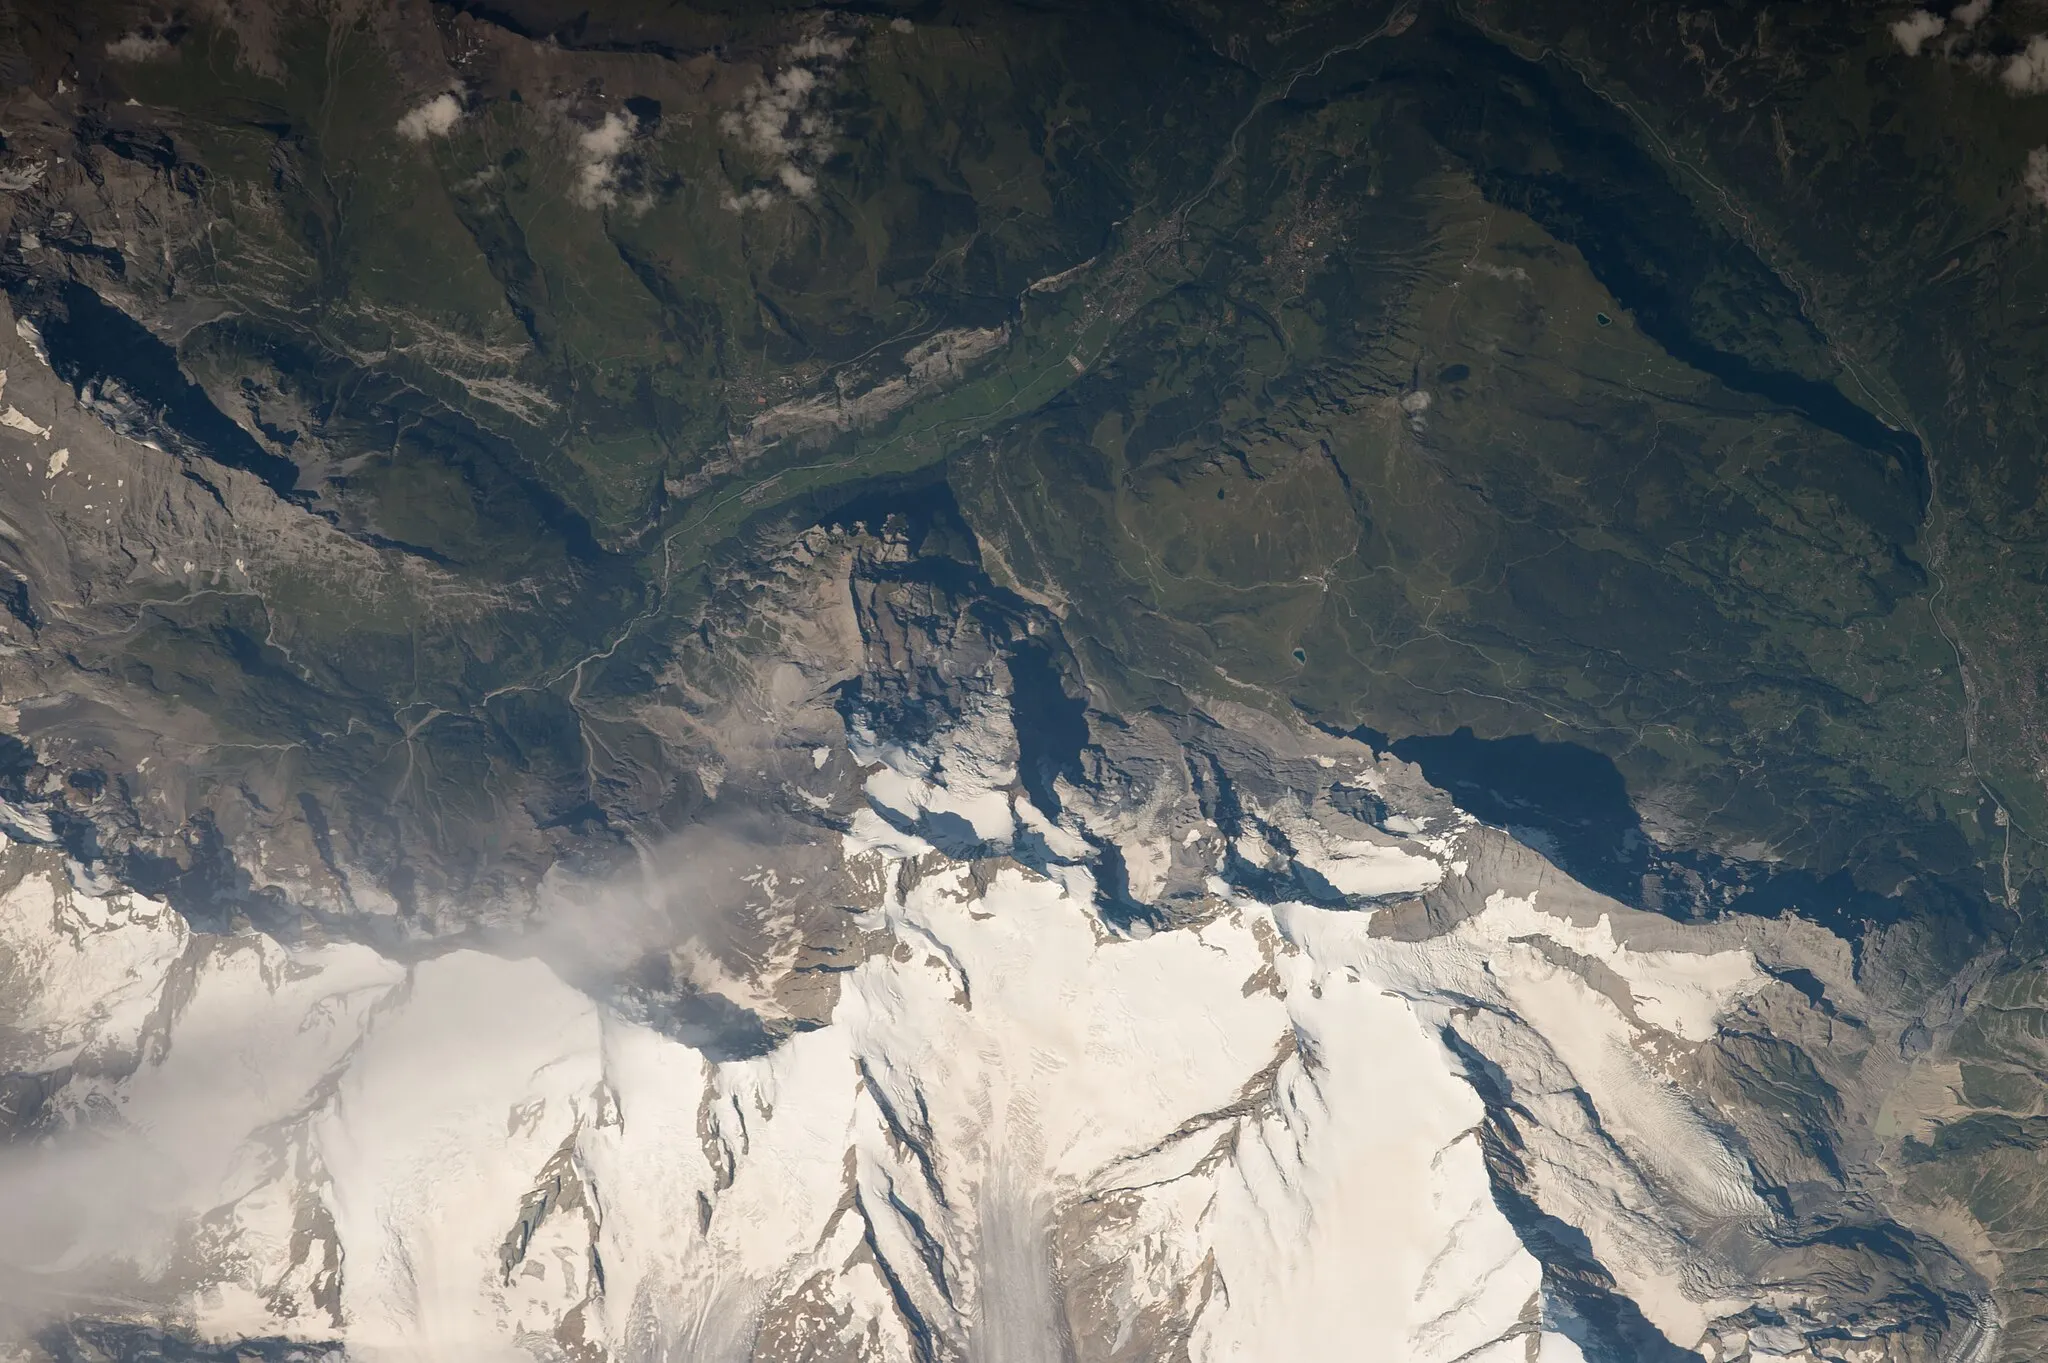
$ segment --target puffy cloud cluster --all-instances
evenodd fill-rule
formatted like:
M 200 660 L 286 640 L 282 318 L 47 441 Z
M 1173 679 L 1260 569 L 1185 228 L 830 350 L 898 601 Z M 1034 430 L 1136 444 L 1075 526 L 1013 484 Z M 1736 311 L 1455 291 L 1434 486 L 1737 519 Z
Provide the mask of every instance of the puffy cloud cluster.
M 1958 38 L 1980 25 L 1991 9 L 1991 0 L 1969 0 L 1944 16 L 1918 9 L 1889 25 L 1890 33 L 1906 56 L 1918 57 L 1933 40 L 1949 34 L 1941 54 L 1987 76 L 1995 71 L 2001 84 L 2014 98 L 2048 93 L 2048 33 L 2031 35 L 2021 50 L 2006 57 L 2002 63 L 1981 49 L 1957 53 Z M 2019 178 L 2029 200 L 2048 209 L 2048 145 L 2030 150 Z
M 2014 98 L 2048 93 L 2048 32 L 2030 35 L 2023 48 L 2000 61 L 1980 45 L 1958 51 L 1960 38 L 1978 26 L 1990 12 L 1992 0 L 1968 0 L 1944 16 L 1919 8 L 1887 26 L 1891 35 L 1905 55 L 1917 58 L 1936 39 L 1948 35 L 1940 48 L 1940 54 L 1986 76 L 1996 72 L 2001 84 Z
M 578 176 L 574 191 L 577 201 L 586 207 L 608 207 L 617 203 L 621 160 L 637 128 L 637 120 L 631 116 L 612 111 L 606 113 L 600 125 L 580 134 Z
M 2022 179 L 2023 185 L 2034 200 L 2044 207 L 2048 207 L 2048 147 L 2038 147 L 2029 152 Z
M 404 115 L 395 126 L 399 135 L 412 142 L 424 142 L 431 137 L 447 137 L 463 114 L 462 104 L 454 93 L 444 93 L 421 104 Z
M 1991 10 L 1991 0 L 1969 0 L 1944 16 L 1919 8 L 1889 25 L 1889 31 L 1901 50 L 1909 57 L 1919 57 L 1935 39 L 1949 35 L 1941 47 L 1942 55 L 1962 62 L 1974 70 L 1987 75 L 1995 70 L 2004 88 L 2015 97 L 2048 93 L 2048 32 L 2031 35 L 2021 50 L 2005 58 L 2002 64 L 1980 48 L 1958 52 L 1958 39 L 1978 26 Z
M 1952 25 L 1959 31 L 1972 30 L 1988 14 L 1992 0 L 1968 0 L 1944 17 L 1926 10 L 1917 10 L 1890 25 L 1890 32 L 1907 56 L 1918 56 L 1927 42 L 1939 36 Z
M 2048 35 L 2036 34 L 2029 39 L 2025 48 L 2010 58 L 2001 74 L 2001 79 L 2009 91 L 2015 95 L 2030 95 L 2048 92 Z
M 1902 50 L 1909 56 L 1917 56 L 1926 42 L 1939 35 L 1945 29 L 1945 19 L 1926 10 L 1915 10 L 1905 18 L 1890 25 L 1890 31 Z
M 815 35 L 800 42 L 783 54 L 784 66 L 772 76 L 763 75 L 743 92 L 738 106 L 721 116 L 721 131 L 766 161 L 772 185 L 758 185 L 743 194 L 727 195 L 726 206 L 737 211 L 768 207 L 780 192 L 796 198 L 810 198 L 816 191 L 816 170 L 829 155 L 838 129 L 821 99 L 827 80 L 852 50 L 855 41 L 851 37 Z

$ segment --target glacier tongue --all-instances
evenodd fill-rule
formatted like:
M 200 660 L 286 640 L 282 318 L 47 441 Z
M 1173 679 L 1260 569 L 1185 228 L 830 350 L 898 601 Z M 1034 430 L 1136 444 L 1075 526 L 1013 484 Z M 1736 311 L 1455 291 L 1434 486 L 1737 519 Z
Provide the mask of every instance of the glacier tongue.
M 1212 875 L 1201 919 L 1167 932 L 1106 924 L 1088 867 L 946 853 L 886 814 L 888 797 L 944 809 L 942 750 L 917 788 L 890 776 L 843 837 L 846 870 L 872 891 L 860 914 L 875 948 L 846 972 L 832 1020 L 756 1058 L 713 1061 L 687 1044 L 609 1015 L 541 963 L 460 949 L 402 968 L 357 945 L 289 951 L 262 936 L 204 937 L 140 896 L 76 892 L 52 853 L 18 848 L 4 912 L 9 1069 L 60 1074 L 37 1145 L 17 1146 L 5 1166 L 9 1203 L 47 1212 L 52 1238 L 10 1249 L 7 1268 L 110 1317 L 147 1311 L 205 1338 L 339 1341 L 354 1358 L 891 1359 L 1389 1358 L 1422 1362 L 1581 1358 L 1533 1256 L 1497 1198 L 1475 1055 L 1523 1108 L 1534 1197 L 1576 1227 L 1657 1329 L 1686 1348 L 1740 1301 L 1715 1299 L 1665 1206 L 1673 1198 L 1709 1221 L 1764 1217 L 1741 1161 L 1659 1069 L 1658 1051 L 1711 1037 L 1719 1011 L 1763 980 L 1746 951 L 1637 950 L 1617 941 L 1611 920 L 1554 916 L 1505 837 L 1472 824 L 1369 856 L 1427 862 L 1414 889 L 1450 877 L 1483 903 L 1449 930 L 1416 941 L 1374 933 L 1379 914 L 1257 898 Z M 1016 798 L 976 779 L 967 797 L 985 840 L 1021 825 L 989 805 Z M 1025 805 L 1021 827 L 1052 824 Z M 1324 835 L 1311 854 L 1345 855 Z

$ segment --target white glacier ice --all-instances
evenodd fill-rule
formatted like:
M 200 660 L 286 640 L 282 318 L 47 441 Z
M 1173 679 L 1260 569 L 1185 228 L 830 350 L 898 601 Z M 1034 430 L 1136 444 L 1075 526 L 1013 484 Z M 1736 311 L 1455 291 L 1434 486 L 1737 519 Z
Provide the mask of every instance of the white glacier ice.
M 844 836 L 843 858 L 875 894 L 862 919 L 876 947 L 845 972 L 831 1021 L 750 1059 L 720 1059 L 608 1012 L 542 962 L 461 949 L 402 966 L 358 945 L 288 949 L 258 935 L 202 936 L 147 898 L 75 890 L 54 853 L 16 848 L 21 874 L 0 905 L 0 983 L 10 1070 L 66 1073 L 53 1105 L 71 1129 L 0 1162 L 0 1192 L 48 1233 L 0 1251 L 6 1273 L 46 1284 L 50 1309 L 147 1310 L 203 1337 L 335 1340 L 372 1363 L 463 1358 L 1022 1360 L 1185 1356 L 1193 1361 L 1381 1358 L 1406 1363 L 1581 1358 L 1547 1298 L 1543 1268 L 1500 1205 L 1481 1143 L 1486 1109 L 1450 1037 L 1491 1058 L 1536 1120 L 1527 1154 L 1545 1209 L 1579 1227 L 1652 1323 L 1686 1347 L 1728 1309 L 1685 1277 L 1680 1234 L 1658 1220 L 1659 1194 L 1725 1220 L 1762 1214 L 1739 1161 L 1659 1068 L 1656 1048 L 1708 1039 L 1721 1012 L 1761 980 L 1746 951 L 1635 950 L 1609 921 L 1554 913 L 1477 827 L 1438 838 L 1336 834 L 1300 809 L 1266 811 L 1302 859 L 1347 894 L 1383 895 L 1498 874 L 1479 911 L 1423 941 L 1374 934 L 1376 912 L 1259 900 L 1212 879 L 1207 917 L 1169 931 L 1120 931 L 1098 914 L 1089 870 L 947 854 L 903 826 L 918 813 L 951 812 L 987 844 L 1007 843 L 1021 822 L 1079 844 L 1015 792 L 998 743 L 971 750 L 958 784 L 931 754 L 869 753 L 871 801 Z

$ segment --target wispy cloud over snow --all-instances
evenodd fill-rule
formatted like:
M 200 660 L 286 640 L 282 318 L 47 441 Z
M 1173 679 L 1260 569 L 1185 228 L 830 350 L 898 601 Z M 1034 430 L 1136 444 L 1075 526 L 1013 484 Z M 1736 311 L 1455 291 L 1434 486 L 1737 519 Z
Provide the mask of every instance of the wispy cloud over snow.
M 397 122 L 396 129 L 401 136 L 413 142 L 423 142 L 432 137 L 446 137 L 463 115 L 463 107 L 454 93 L 444 93 L 423 103 L 406 114 Z
M 855 42 L 851 37 L 815 35 L 798 42 L 784 53 L 782 70 L 759 78 L 742 93 L 738 107 L 726 112 L 720 120 L 721 131 L 768 162 L 767 177 L 773 184 L 759 184 L 742 194 L 727 195 L 726 207 L 736 210 L 765 208 L 781 193 L 800 199 L 815 195 L 817 169 L 830 154 L 837 127 L 821 100 L 827 80 L 851 52 Z

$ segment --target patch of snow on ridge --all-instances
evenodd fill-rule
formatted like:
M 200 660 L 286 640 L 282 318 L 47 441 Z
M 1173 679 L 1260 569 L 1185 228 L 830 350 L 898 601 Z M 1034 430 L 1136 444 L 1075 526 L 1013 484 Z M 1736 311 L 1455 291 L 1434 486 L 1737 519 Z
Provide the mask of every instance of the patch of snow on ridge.
M 920 823 L 951 852 L 963 852 L 971 842 L 1007 849 L 1016 831 L 1017 820 L 1009 791 L 1018 783 L 1016 738 L 1000 697 L 985 695 L 971 721 L 954 726 L 928 746 L 910 747 L 883 741 L 858 726 L 849 735 L 849 747 L 856 761 L 873 769 L 865 784 L 872 805 L 911 823 Z
M 1361 836 L 1341 834 L 1290 801 L 1270 810 L 1247 800 L 1247 807 L 1285 834 L 1293 849 L 1293 860 L 1324 878 L 1340 894 L 1370 898 L 1388 895 L 1422 893 L 1441 882 L 1445 867 L 1439 859 L 1407 850 L 1392 836 Z M 1353 824 L 1360 834 L 1365 826 Z
M 1467 930 L 1497 947 L 1527 934 L 1544 936 L 1613 970 L 1628 985 L 1630 1006 L 1640 1021 L 1695 1043 L 1713 1038 L 1717 1017 L 1741 997 L 1755 993 L 1767 980 L 1747 951 L 1696 952 L 1635 950 L 1617 942 L 1611 915 L 1603 915 L 1591 929 L 1540 911 L 1535 890 L 1520 898 L 1497 889 L 1487 897 L 1487 912 Z

